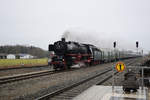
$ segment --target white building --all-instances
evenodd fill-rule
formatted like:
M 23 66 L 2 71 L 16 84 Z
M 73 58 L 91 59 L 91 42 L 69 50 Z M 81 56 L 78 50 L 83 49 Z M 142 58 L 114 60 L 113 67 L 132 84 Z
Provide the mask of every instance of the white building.
M 35 57 L 29 54 L 19 54 L 21 60 L 22 59 L 31 59 Z
M 16 58 L 15 54 L 9 54 L 5 57 L 7 57 L 7 59 L 16 59 Z

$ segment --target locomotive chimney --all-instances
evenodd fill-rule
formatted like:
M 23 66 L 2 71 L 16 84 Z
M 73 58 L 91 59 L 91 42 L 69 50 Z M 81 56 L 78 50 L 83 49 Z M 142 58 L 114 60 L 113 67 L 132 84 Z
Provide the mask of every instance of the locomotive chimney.
M 62 41 L 65 42 L 65 38 L 61 38 Z

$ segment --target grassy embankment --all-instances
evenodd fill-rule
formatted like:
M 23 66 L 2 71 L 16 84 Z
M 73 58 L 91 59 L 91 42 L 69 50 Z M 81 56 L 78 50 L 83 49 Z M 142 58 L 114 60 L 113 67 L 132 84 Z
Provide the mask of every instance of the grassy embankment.
M 3 68 L 1 69 L 6 68 L 21 67 L 25 67 L 38 66 L 48 65 L 48 59 L 47 58 L 44 58 L 40 59 L 0 59 L 0 69 Z

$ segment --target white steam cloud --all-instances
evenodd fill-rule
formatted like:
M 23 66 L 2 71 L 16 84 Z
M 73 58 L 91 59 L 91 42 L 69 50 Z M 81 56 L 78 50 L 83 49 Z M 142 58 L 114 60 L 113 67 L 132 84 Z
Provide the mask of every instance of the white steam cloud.
M 117 49 L 122 50 L 130 50 L 134 51 L 136 50 L 135 45 L 135 43 L 131 43 L 123 38 L 123 36 L 121 37 L 117 36 L 119 37 L 114 37 L 111 35 L 110 34 L 101 32 L 101 33 L 91 31 L 78 28 L 73 28 L 75 29 L 69 29 L 64 32 L 62 36 L 63 37 L 68 41 L 73 41 L 81 43 L 92 44 L 100 48 L 114 49 L 113 48 L 113 42 L 116 41 L 117 43 Z

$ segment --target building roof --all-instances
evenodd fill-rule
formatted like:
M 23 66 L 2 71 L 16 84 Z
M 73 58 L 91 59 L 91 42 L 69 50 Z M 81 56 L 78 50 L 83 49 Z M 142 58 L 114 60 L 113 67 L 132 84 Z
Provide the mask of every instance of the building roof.
M 33 56 L 29 54 L 18 54 L 18 56 L 23 57 L 28 55 Z
M 0 53 L 0 56 L 6 56 L 8 55 L 4 53 Z
M 0 57 L 1 56 L 13 55 L 23 57 L 28 55 L 31 56 L 33 55 L 27 54 L 20 54 L 22 53 L 18 54 L 10 54 L 0 53 Z

